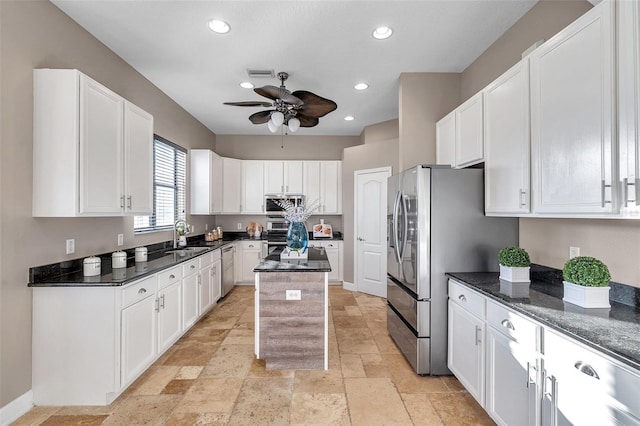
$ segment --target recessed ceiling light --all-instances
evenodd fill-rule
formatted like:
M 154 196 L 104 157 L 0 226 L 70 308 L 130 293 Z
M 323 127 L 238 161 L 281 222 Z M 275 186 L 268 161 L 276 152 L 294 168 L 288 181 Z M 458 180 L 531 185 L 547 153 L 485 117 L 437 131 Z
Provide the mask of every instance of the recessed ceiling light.
M 208 22 L 208 26 L 212 31 L 220 34 L 224 34 L 230 31 L 230 25 L 222 20 L 217 20 L 213 19 Z
M 353 116 L 347 116 L 343 119 L 346 121 L 352 121 L 356 118 Z
M 255 87 L 251 82 L 244 82 L 240 83 L 240 85 L 241 87 L 247 89 L 251 89 Z
M 368 84 L 364 83 L 359 83 L 354 86 L 354 88 L 357 90 L 365 90 L 369 87 Z
M 384 26 L 382 26 L 375 29 L 372 34 L 373 37 L 380 40 L 385 39 L 391 36 L 393 32 L 393 31 L 390 27 Z

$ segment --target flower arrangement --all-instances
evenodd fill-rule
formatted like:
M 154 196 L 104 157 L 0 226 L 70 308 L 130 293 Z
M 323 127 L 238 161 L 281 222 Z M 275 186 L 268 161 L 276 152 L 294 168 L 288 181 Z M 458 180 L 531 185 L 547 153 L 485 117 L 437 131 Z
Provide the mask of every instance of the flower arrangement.
M 315 211 L 319 208 L 319 200 L 315 200 L 308 204 L 303 203 L 299 206 L 295 206 L 292 202 L 286 199 L 281 200 L 274 200 L 277 205 L 285 210 L 284 218 L 291 222 L 305 222 L 311 215 Z

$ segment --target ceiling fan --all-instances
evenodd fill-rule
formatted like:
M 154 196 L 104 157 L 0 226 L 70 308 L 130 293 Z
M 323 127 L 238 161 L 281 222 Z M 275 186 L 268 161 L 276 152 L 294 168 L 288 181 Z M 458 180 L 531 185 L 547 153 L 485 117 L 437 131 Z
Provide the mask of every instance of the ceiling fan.
M 274 102 L 256 101 L 224 102 L 225 105 L 252 107 L 270 107 L 274 109 L 257 112 L 249 116 L 249 120 L 254 124 L 262 124 L 267 123 L 270 131 L 275 133 L 282 124 L 287 125 L 290 131 L 294 132 L 300 127 L 315 127 L 319 122 L 319 118 L 337 109 L 337 104 L 333 101 L 319 96 L 309 91 L 301 90 L 291 92 L 285 88 L 284 83 L 289 76 L 287 72 L 280 72 L 276 75 L 281 82 L 280 87 L 269 85 L 253 89 L 256 93 L 272 100 Z

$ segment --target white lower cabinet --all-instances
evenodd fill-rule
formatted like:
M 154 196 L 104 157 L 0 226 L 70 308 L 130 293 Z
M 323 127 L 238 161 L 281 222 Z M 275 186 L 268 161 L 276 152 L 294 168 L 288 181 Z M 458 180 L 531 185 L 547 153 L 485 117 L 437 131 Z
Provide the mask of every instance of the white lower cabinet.
M 556 426 L 581 425 L 611 426 L 616 425 L 640 425 L 640 371 L 631 368 L 571 338 L 538 323 L 454 281 L 449 279 L 449 368 L 498 425 Z M 486 344 L 483 348 L 479 341 L 482 330 L 486 330 Z M 486 317 L 480 318 L 479 314 L 486 305 Z
M 258 264 L 264 256 L 263 255 L 263 246 L 267 241 L 255 240 L 249 240 L 247 241 L 240 241 L 237 245 L 238 251 L 237 249 L 236 260 L 237 264 L 236 269 L 236 282 L 254 282 L 255 276 L 253 270 Z
M 337 240 L 327 241 L 310 240 L 308 246 L 311 247 L 322 247 L 325 249 L 327 257 L 331 267 L 331 270 L 328 274 L 328 280 L 331 282 L 343 282 L 343 250 L 342 241 Z
M 32 387 L 34 404 L 55 406 L 66 405 L 109 405 L 191 326 L 205 312 L 198 309 L 198 267 L 200 259 L 195 258 L 124 286 L 84 287 L 33 287 L 33 374 Z M 220 260 L 214 251 L 200 256 L 213 256 L 214 261 L 207 264 L 211 271 L 211 298 L 214 302 L 220 297 Z
M 480 295 L 450 281 L 449 287 L 448 320 L 449 339 L 448 344 L 448 367 L 476 400 L 484 407 L 485 398 L 485 353 L 484 334 L 485 330 L 484 321 L 484 301 Z
M 221 295 L 220 250 L 218 249 L 200 257 L 199 286 L 199 314 L 200 316 L 209 311 L 219 299 Z

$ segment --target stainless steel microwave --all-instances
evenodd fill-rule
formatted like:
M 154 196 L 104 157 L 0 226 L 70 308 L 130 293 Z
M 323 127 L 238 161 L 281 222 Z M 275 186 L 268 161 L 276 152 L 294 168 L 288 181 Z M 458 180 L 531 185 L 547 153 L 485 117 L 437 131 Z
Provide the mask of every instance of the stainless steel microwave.
M 267 194 L 265 197 L 265 206 L 266 214 L 270 216 L 277 217 L 284 217 L 285 209 L 279 205 L 276 201 L 281 202 L 285 200 L 289 201 L 291 203 L 296 207 L 304 204 L 304 195 L 300 194 Z

